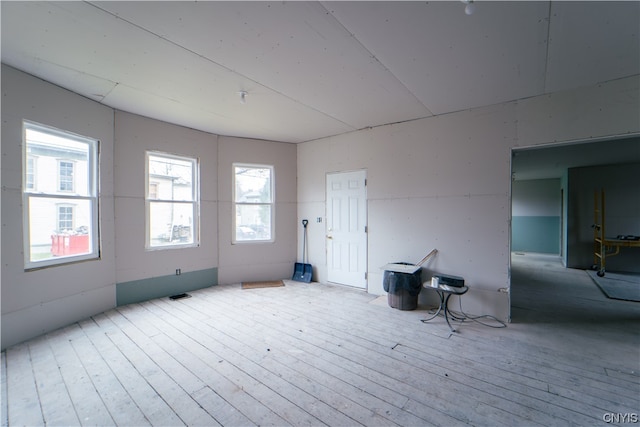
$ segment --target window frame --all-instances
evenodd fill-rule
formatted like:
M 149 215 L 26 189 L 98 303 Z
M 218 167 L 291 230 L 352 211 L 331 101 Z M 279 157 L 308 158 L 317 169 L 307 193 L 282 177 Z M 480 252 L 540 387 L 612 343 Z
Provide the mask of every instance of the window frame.
M 153 150 L 145 150 L 145 188 L 144 192 L 145 208 L 145 251 L 151 251 L 200 247 L 200 162 L 198 157 L 187 156 Z M 191 187 L 192 200 L 187 201 L 183 200 L 162 199 L 157 197 L 151 200 L 150 195 L 150 184 L 151 184 L 149 167 L 150 157 L 159 157 L 169 159 L 173 159 L 192 163 L 192 189 Z M 153 203 L 191 204 L 193 214 L 193 242 L 189 243 L 180 243 L 161 245 L 152 245 L 151 238 L 151 204 Z M 157 196 L 159 187 L 156 187 L 156 196 Z
M 95 138 L 89 137 L 28 120 L 23 120 L 22 129 L 23 146 L 22 151 L 22 187 L 23 241 L 24 267 L 25 271 L 37 270 L 43 268 L 65 265 L 83 261 L 101 259 L 100 246 L 100 203 L 98 191 L 99 185 L 99 171 L 100 141 Z M 88 235 L 89 241 L 89 252 L 85 254 L 77 254 L 65 255 L 35 260 L 31 259 L 31 221 L 30 201 L 39 199 L 53 199 L 55 207 L 55 223 L 57 228 L 59 224 L 59 206 L 74 206 L 74 221 L 75 219 L 75 205 L 80 201 L 85 201 L 89 203 L 89 222 L 91 226 L 91 231 Z M 59 159 L 56 159 L 56 180 L 55 191 L 44 192 L 41 187 L 35 184 L 37 180 L 37 170 L 34 166 L 34 183 L 33 188 L 28 188 L 27 182 L 28 168 L 28 159 L 32 156 L 27 138 L 27 130 L 44 133 L 55 137 L 62 138 L 87 145 L 87 194 L 83 195 L 67 191 L 60 191 L 59 180 Z M 74 164 L 74 174 L 76 169 Z
M 276 218 L 275 169 L 275 165 L 246 163 L 242 162 L 233 162 L 232 167 L 232 217 L 231 242 L 234 245 L 274 243 L 276 239 L 276 232 L 275 228 Z M 258 203 L 252 202 L 238 202 L 236 199 L 236 168 L 243 168 L 266 169 L 270 169 L 270 181 L 271 187 L 270 191 L 271 197 L 271 201 L 267 203 L 263 202 Z M 237 206 L 261 206 L 268 205 L 270 208 L 270 239 L 238 240 L 236 231 L 237 225 Z

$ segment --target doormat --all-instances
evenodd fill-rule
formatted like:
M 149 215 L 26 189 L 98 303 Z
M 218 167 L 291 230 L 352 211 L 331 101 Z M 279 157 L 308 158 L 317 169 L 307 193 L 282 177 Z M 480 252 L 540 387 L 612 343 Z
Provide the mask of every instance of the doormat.
M 640 275 L 634 274 L 627 274 L 606 272 L 604 277 L 597 276 L 596 271 L 588 270 L 589 275 L 605 295 L 609 298 L 636 302 L 640 302 Z
M 269 287 L 280 287 L 284 286 L 284 284 L 282 280 L 278 280 L 276 281 L 266 281 L 246 282 L 242 282 L 242 289 L 268 288 Z

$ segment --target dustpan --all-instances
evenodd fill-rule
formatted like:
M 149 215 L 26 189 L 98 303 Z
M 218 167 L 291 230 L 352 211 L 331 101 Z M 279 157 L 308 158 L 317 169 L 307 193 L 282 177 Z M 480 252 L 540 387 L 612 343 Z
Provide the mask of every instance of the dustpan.
M 296 262 L 294 268 L 292 280 L 297 281 L 309 283 L 312 278 L 312 268 L 311 264 L 308 264 L 306 258 L 306 248 L 307 230 L 308 220 L 304 219 L 302 222 L 304 228 L 303 237 L 303 262 L 301 263 Z

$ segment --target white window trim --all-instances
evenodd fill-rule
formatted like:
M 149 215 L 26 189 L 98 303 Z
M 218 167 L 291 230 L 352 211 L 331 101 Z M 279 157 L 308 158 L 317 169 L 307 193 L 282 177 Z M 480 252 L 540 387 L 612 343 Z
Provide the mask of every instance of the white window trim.
M 22 176 L 23 230 L 23 250 L 25 271 L 36 270 L 42 268 L 64 265 L 81 261 L 100 259 L 99 199 L 98 192 L 99 169 L 98 171 L 100 144 L 99 140 L 30 121 L 24 120 L 22 132 L 23 147 L 22 152 L 22 165 L 23 169 Z M 87 196 L 82 196 L 70 193 L 47 193 L 39 192 L 36 187 L 32 189 L 26 189 L 27 145 L 26 132 L 27 128 L 78 141 L 89 145 L 87 166 L 88 180 Z M 89 234 L 89 254 L 63 256 L 41 260 L 31 261 L 30 230 L 29 223 L 30 219 L 29 202 L 30 198 L 52 198 L 65 201 L 64 203 L 73 203 L 86 200 L 90 202 L 92 233 Z M 56 224 L 58 219 L 56 210 Z M 58 170 L 55 175 L 60 175 Z
M 147 150 L 145 154 L 145 250 L 149 251 L 166 250 L 197 247 L 200 247 L 200 175 L 199 158 L 168 153 L 159 151 Z M 192 173 L 192 201 L 177 201 L 157 198 L 153 199 L 149 198 L 149 156 L 154 156 L 185 161 L 193 162 Z M 193 243 L 183 243 L 155 246 L 151 246 L 151 232 L 150 207 L 152 202 L 158 202 L 180 204 L 189 204 L 193 205 Z
M 261 164 L 243 163 L 232 163 L 232 231 L 231 229 L 232 244 L 236 245 L 274 243 L 275 239 L 276 194 L 275 193 L 275 169 L 274 165 Z M 257 168 L 255 169 L 263 168 L 270 169 L 271 179 L 271 203 L 248 203 L 236 202 L 236 167 Z M 237 224 L 236 207 L 238 205 L 256 206 L 265 205 L 269 205 L 271 208 L 271 222 L 270 226 L 271 232 L 271 239 L 242 240 L 236 240 L 236 228 Z

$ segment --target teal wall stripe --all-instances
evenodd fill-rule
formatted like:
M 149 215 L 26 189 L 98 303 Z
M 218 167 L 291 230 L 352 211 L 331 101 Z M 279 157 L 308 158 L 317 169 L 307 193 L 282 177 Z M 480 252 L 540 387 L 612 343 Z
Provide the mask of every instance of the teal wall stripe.
M 175 275 L 163 276 L 126 282 L 116 284 L 116 304 L 119 306 L 188 292 L 216 285 L 218 280 L 218 268 L 209 269 L 189 272 L 184 272 L 180 275 Z
M 512 251 L 518 251 L 556 254 L 560 254 L 560 216 L 512 216 Z

